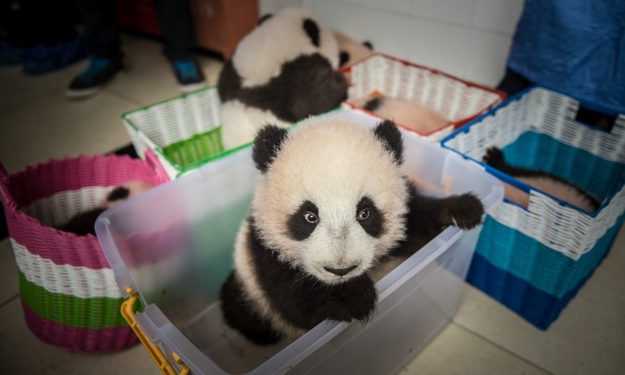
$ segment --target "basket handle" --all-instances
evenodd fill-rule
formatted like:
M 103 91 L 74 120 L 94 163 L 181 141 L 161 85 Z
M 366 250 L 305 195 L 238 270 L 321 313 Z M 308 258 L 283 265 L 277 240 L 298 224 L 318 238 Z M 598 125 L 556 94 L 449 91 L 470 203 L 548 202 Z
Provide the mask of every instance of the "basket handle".
M 8 214 L 8 206 L 7 208 L 8 202 L 12 202 L 11 196 L 9 192 L 7 184 L 8 184 L 8 180 L 10 176 L 3 165 L 0 161 L 0 205 L 4 204 L 5 214 Z
M 9 177 L 9 175 L 6 169 L 2 163 L 0 161 L 0 181 L 5 179 L 5 178 Z
M 135 312 L 134 307 L 139 295 L 129 287 L 125 290 L 130 296 L 121 304 L 121 314 L 147 351 L 161 371 L 163 375 L 188 375 L 190 371 L 189 367 L 184 363 L 176 353 L 171 353 L 174 359 L 183 369 L 178 373 L 169 362 L 159 347 L 153 344 L 138 324 L 135 318 Z
M 145 151 L 145 159 L 148 164 L 157 174 L 159 178 L 162 182 L 166 182 L 170 180 L 169 176 L 155 154 L 152 150 L 149 149 Z

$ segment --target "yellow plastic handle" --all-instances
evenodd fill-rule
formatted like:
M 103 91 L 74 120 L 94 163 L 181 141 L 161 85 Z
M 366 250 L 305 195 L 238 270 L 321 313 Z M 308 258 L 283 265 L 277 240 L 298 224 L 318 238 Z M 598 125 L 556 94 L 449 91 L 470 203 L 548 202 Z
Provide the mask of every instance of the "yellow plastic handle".
M 135 318 L 134 306 L 138 297 L 137 293 L 133 293 L 132 287 L 125 290 L 130 296 L 127 300 L 122 303 L 121 310 L 122 315 L 141 342 L 142 344 L 154 361 L 164 375 L 188 375 L 190 371 L 189 367 L 184 363 L 176 353 L 172 353 L 172 356 L 178 365 L 179 364 L 182 368 L 181 373 L 177 373 L 160 349 L 160 348 L 152 343 L 138 325 Z

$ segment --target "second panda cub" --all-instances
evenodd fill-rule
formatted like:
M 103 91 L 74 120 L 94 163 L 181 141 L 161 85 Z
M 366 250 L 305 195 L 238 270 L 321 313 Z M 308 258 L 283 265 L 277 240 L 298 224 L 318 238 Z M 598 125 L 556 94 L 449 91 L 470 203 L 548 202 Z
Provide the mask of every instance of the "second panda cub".
M 509 175 L 522 182 L 589 212 L 594 212 L 600 207 L 601 202 L 590 193 L 555 175 L 538 170 L 528 169 L 515 167 L 507 163 L 503 153 L 498 147 L 489 147 L 483 158 L 484 162 L 500 171 Z M 530 202 L 530 197 L 528 193 L 504 182 L 505 198 L 506 198 L 527 208 Z
M 261 174 L 252 203 L 250 215 L 241 227 L 235 245 L 234 261 L 235 269 L 222 287 L 220 298 L 225 322 L 257 344 L 271 344 L 283 338 L 296 338 L 325 320 L 366 322 L 375 311 L 377 298 L 374 282 L 368 274 L 384 262 L 396 257 L 405 258 L 419 249 L 448 226 L 455 225 L 463 229 L 470 229 L 480 224 L 484 210 L 480 200 L 471 193 L 439 199 L 421 196 L 402 174 L 403 148 L 401 133 L 391 121 L 385 121 L 372 130 L 338 117 L 307 119 L 290 133 L 276 126 L 265 126 L 256 137 L 253 150 L 253 159 Z

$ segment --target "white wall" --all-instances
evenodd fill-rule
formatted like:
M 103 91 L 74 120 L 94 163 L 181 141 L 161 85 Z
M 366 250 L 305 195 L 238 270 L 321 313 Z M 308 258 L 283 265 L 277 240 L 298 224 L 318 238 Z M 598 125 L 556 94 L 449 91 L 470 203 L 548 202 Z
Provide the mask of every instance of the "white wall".
M 259 0 L 260 13 L 274 12 L 284 7 L 297 7 L 302 6 L 314 12 L 329 25 L 358 40 L 371 40 L 375 50 L 443 71 L 479 83 L 491 86 L 496 86 L 503 75 L 513 32 L 523 6 L 524 0 Z

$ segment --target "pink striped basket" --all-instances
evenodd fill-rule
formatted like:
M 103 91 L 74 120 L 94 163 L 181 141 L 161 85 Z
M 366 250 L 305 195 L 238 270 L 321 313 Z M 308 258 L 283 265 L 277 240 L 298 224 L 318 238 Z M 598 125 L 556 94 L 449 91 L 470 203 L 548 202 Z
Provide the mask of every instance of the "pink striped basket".
M 43 341 L 68 350 L 86 352 L 104 352 L 122 349 L 138 342 L 137 338 L 120 314 L 120 307 L 123 300 L 112 271 L 102 251 L 97 238 L 93 235 L 81 236 L 54 229 L 79 212 L 94 208 L 114 186 L 130 181 L 141 180 L 156 186 L 165 181 L 147 163 L 124 156 L 98 156 L 56 159 L 29 167 L 10 176 L 0 164 L 0 193 L 5 209 L 10 238 L 18 268 L 20 293 L 26 322 L 33 333 Z

